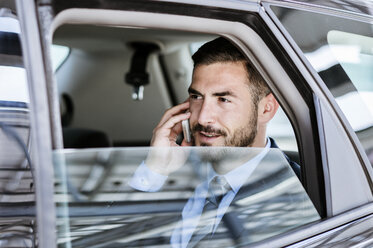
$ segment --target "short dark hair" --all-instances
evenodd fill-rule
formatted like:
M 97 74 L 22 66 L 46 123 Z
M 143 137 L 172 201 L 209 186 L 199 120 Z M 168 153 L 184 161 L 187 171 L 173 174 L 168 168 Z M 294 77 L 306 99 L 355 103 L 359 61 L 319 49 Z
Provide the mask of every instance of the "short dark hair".
M 267 96 L 271 92 L 267 84 L 262 77 L 258 72 L 251 64 L 248 60 L 242 53 L 239 49 L 228 40 L 222 37 L 220 37 L 206 43 L 198 49 L 198 51 L 193 54 L 192 59 L 194 63 L 194 68 L 200 65 L 208 65 L 219 62 L 223 63 L 228 62 L 242 62 L 246 69 L 249 83 L 248 85 L 253 99 L 253 103 L 256 105 L 263 97 Z

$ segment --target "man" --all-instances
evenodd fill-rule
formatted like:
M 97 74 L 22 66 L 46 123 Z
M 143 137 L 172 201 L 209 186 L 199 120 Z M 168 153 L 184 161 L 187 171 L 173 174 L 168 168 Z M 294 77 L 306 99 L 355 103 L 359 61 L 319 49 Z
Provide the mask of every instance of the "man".
M 243 146 L 264 147 L 266 143 L 266 125 L 276 112 L 279 105 L 261 77 L 248 62 L 241 52 L 228 41 L 223 38 L 219 38 L 202 46 L 193 56 L 194 68 L 192 83 L 189 89 L 189 101 L 174 107 L 167 111 L 154 131 L 152 146 L 175 146 L 177 136 L 181 131 L 181 120 L 190 119 L 191 128 L 194 140 L 193 145 L 202 146 Z M 181 145 L 189 145 L 184 141 Z M 190 112 L 185 113 L 188 108 Z
M 179 146 L 207 146 L 230 147 L 256 147 L 267 148 L 247 161 L 234 162 L 230 159 L 227 167 L 221 166 L 222 162 L 212 166 L 212 171 L 206 182 L 197 187 L 194 195 L 185 206 L 182 213 L 183 223 L 172 233 L 171 244 L 176 247 L 189 247 L 192 242 L 194 234 L 208 197 L 206 193 L 213 178 L 224 174 L 228 182 L 228 188 L 217 207 L 222 210 L 216 215 L 218 219 L 208 232 L 214 232 L 218 223 L 222 220 L 227 208 L 233 200 L 243 184 L 266 154 L 270 147 L 277 147 L 273 140 L 266 136 L 266 128 L 269 121 L 274 117 L 279 105 L 272 93 L 260 75 L 251 65 L 240 51 L 226 39 L 218 38 L 203 45 L 192 57 L 194 64 L 192 82 L 189 88 L 189 97 L 187 101 L 166 111 L 153 133 L 151 147 L 178 147 L 177 140 L 182 131 L 182 121 L 189 119 L 191 129 L 192 139 L 189 144 L 184 138 Z M 186 158 L 183 152 L 171 152 L 159 149 L 150 153 L 146 161 L 139 167 L 130 183 L 132 187 L 140 190 L 153 192 L 158 191 L 169 174 L 176 170 L 182 165 Z M 285 156 L 295 172 L 299 176 L 299 166 Z M 218 156 L 217 160 L 224 161 L 224 157 L 217 154 L 210 154 L 210 158 Z M 205 237 L 201 236 L 194 244 Z
M 188 143 L 183 139 L 181 146 L 193 145 L 198 146 L 225 146 L 248 147 L 264 147 L 269 141 L 271 147 L 278 148 L 273 140 L 266 138 L 266 127 L 277 111 L 279 105 L 262 77 L 251 65 L 240 51 L 226 39 L 218 38 L 203 45 L 192 57 L 194 64 L 194 68 L 191 86 L 189 88 L 189 100 L 166 111 L 152 134 L 151 147 L 168 147 L 179 146 L 176 142 L 178 136 L 182 131 L 181 121 L 189 119 L 192 133 L 192 142 Z M 287 158 L 287 159 L 299 178 L 299 166 Z M 158 169 L 161 174 L 170 174 Z M 156 165 L 153 170 L 157 171 Z

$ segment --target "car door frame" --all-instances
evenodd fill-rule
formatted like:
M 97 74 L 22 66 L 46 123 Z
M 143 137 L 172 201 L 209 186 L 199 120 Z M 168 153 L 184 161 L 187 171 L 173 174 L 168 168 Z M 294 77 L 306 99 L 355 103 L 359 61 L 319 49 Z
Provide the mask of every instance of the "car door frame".
M 33 61 L 39 60 L 41 66 L 44 60 L 45 66 L 38 68 L 31 68 L 35 72 L 30 75 L 36 82 L 31 84 L 33 89 L 37 89 L 37 87 L 44 87 L 44 91 L 40 92 L 34 92 L 31 100 L 37 98 L 36 102 L 32 105 L 35 110 L 43 109 L 37 115 L 36 120 L 31 120 L 34 125 L 41 125 L 45 132 L 36 133 L 35 137 L 43 144 L 39 144 L 38 151 L 40 158 L 45 163 L 41 163 L 38 168 L 39 177 L 43 182 L 38 185 L 43 185 L 50 188 L 44 191 L 42 187 L 36 187 L 37 195 L 45 197 L 53 197 L 53 184 L 50 179 L 53 178 L 53 170 L 50 165 L 52 158 L 51 153 L 52 149 L 60 148 L 61 141 L 57 136 L 45 131 L 52 129 L 54 133 L 58 131 L 58 125 L 59 118 L 55 116 L 60 114 L 57 110 L 58 102 L 56 99 L 52 71 L 47 63 L 48 53 L 48 46 L 50 46 L 52 31 L 58 25 L 54 18 L 53 13 L 58 13 L 63 9 L 83 7 L 86 3 L 82 2 L 82 6 L 77 3 L 67 2 L 63 4 L 57 1 L 60 4 L 49 8 L 47 4 L 53 4 L 53 2 L 44 0 L 39 2 L 38 13 L 40 29 L 43 35 L 47 34 L 48 38 L 41 38 L 42 46 L 40 49 L 39 57 L 33 57 Z M 328 181 L 328 171 L 323 168 L 321 172 L 320 168 L 315 171 L 315 167 L 324 165 L 326 161 L 321 162 L 325 155 L 325 151 L 323 151 L 323 139 L 323 129 L 316 125 L 323 119 L 320 114 L 323 109 L 316 105 L 314 112 L 319 114 L 313 115 L 318 119 L 311 122 L 309 118 L 299 118 L 298 122 L 304 123 L 308 127 L 303 130 L 296 129 L 297 136 L 303 137 L 299 142 L 298 147 L 312 147 L 317 150 L 305 151 L 302 152 L 302 164 L 307 172 L 307 178 L 304 178 L 306 182 L 305 187 L 309 189 L 315 188 L 314 185 L 321 187 L 308 193 L 319 199 L 320 204 L 324 204 L 320 192 L 327 192 L 324 194 L 328 195 L 328 189 L 324 189 L 324 176 Z M 236 33 L 229 35 L 228 31 L 225 35 L 235 41 L 238 45 L 242 47 L 249 57 L 257 59 L 254 63 L 266 77 L 273 91 L 278 95 L 279 99 L 283 102 L 285 110 L 290 116 L 294 115 L 286 100 L 284 86 L 279 86 L 277 81 L 275 84 L 272 79 L 276 75 L 266 70 L 262 67 L 263 61 L 269 59 L 263 57 L 259 54 L 254 54 L 247 49 L 249 41 L 249 37 L 244 38 Z M 125 7 L 118 2 L 112 1 L 114 5 L 101 6 L 106 9 L 112 9 L 119 4 L 122 8 L 127 9 L 128 13 L 137 13 L 133 17 L 132 21 L 135 27 L 141 12 L 151 16 L 151 12 L 159 12 L 159 15 L 169 15 L 173 13 L 181 1 L 176 4 L 168 2 L 163 5 L 158 1 L 148 2 L 153 4 L 144 5 L 145 1 L 128 1 Z M 208 8 L 212 11 L 216 11 L 226 9 L 233 11 L 245 11 L 258 13 L 263 16 L 262 6 L 258 5 L 257 1 L 249 2 L 244 4 L 240 1 L 211 1 L 204 3 L 203 7 Z M 292 234 L 290 238 L 286 238 L 282 243 L 287 245 L 331 229 L 335 225 L 335 221 L 324 221 L 323 228 L 319 228 L 314 225 L 307 225 L 301 228 Z M 39 243 L 44 247 L 51 247 L 50 238 L 56 236 L 50 236 L 52 231 L 54 232 L 55 217 L 49 214 L 47 218 L 39 214 L 38 218 L 39 222 L 47 227 L 54 227 L 49 230 L 42 228 L 39 232 L 39 236 L 43 241 Z M 286 72 L 291 72 L 284 76 L 292 82 L 296 78 L 300 78 L 307 83 L 311 82 L 315 84 L 315 79 L 309 76 L 309 73 L 304 65 L 300 62 L 293 68 L 286 68 Z M 195 20 L 200 15 L 204 15 L 199 8 L 198 13 L 191 13 L 190 10 L 201 5 L 195 1 L 195 3 L 184 1 L 184 8 L 187 9 Z M 44 204 L 42 200 L 38 206 L 38 213 L 42 213 L 54 204 L 47 200 L 52 198 L 44 198 Z M 272 242 L 278 245 L 281 243 L 275 243 L 289 236 L 288 234 L 283 234 L 272 238 Z M 289 56 L 283 47 L 281 57 L 290 63 L 293 53 Z M 320 98 L 318 94 L 314 94 L 310 101 L 318 103 Z M 34 44 L 38 42 L 36 39 L 28 38 L 26 41 L 30 40 Z M 302 79 L 301 75 L 305 73 L 310 78 Z M 38 80 L 37 75 L 47 75 Z M 324 155 L 317 157 L 317 151 Z M 24 5 L 34 10 L 32 5 Z M 48 139 L 49 141 L 41 142 L 41 139 Z M 91 21 L 94 23 L 96 19 L 96 15 Z M 188 24 L 182 27 L 188 30 Z M 48 150 L 46 155 L 41 152 Z M 22 24 L 26 27 L 32 24 Z M 49 162 L 49 168 L 44 170 Z M 179 13 L 181 17 L 185 13 Z M 269 30 L 263 30 L 264 34 Z M 33 18 L 32 16 L 28 15 L 28 18 Z M 270 26 L 274 24 L 265 23 Z M 273 49 L 279 49 L 279 47 L 274 47 Z M 51 176 L 49 180 L 45 177 Z M 331 204 L 331 202 L 327 202 L 326 205 Z M 24 14 L 26 7 L 21 14 Z M 271 242 L 269 239 L 264 242 Z M 31 30 L 35 30 L 35 25 Z M 45 107 L 49 104 L 49 109 Z M 50 108 L 55 111 L 50 112 Z M 30 45 L 25 48 L 29 49 Z M 287 83 L 283 80 L 284 85 Z M 96 8 L 100 8 L 100 6 L 96 6 Z M 291 75 L 293 79 L 289 79 Z M 322 176 L 320 180 L 320 172 Z M 175 29 L 180 28 L 175 26 Z M 234 17 L 230 16 L 228 19 Z M 27 67 L 30 63 L 28 61 Z M 17 2 L 23 2 L 20 0 Z M 299 132 L 305 132 L 302 134 Z
M 21 41 L 22 49 L 29 88 L 30 100 L 30 111 L 31 131 L 33 146 L 33 152 L 32 156 L 34 175 L 36 202 L 37 231 L 36 235 L 40 247 L 55 247 L 55 209 L 53 198 L 53 180 L 54 176 L 51 164 L 52 160 L 52 148 L 50 124 L 50 118 L 47 89 L 46 85 L 47 83 L 40 38 L 40 34 L 37 19 L 37 10 L 34 1 L 28 1 L 16 0 L 16 6 L 21 28 Z
M 318 157 L 319 151 L 319 142 L 315 140 L 318 134 L 317 129 L 313 133 L 308 131 L 315 129 L 317 121 L 308 119 L 304 116 L 296 120 L 302 122 L 302 128 L 295 128 L 295 132 L 298 137 L 303 136 L 298 141 L 304 144 L 298 144 L 298 147 L 309 147 L 300 154 L 303 167 L 305 171 L 309 168 L 307 173 L 303 173 L 303 182 L 310 196 L 314 201 L 323 216 L 324 209 L 323 197 L 324 191 L 323 187 L 321 163 L 316 163 L 321 159 Z M 177 4 L 171 1 L 164 2 L 162 1 L 130 1 L 121 4 L 115 1 L 111 2 L 102 2 L 91 5 L 83 1 L 80 5 L 76 3 L 61 2 L 60 0 L 54 0 L 55 4 L 51 12 L 58 13 L 64 10 L 73 8 L 98 9 L 112 9 L 133 10 L 147 12 L 156 12 L 168 14 L 176 14 L 182 16 L 186 13 L 192 17 L 203 17 L 212 18 L 201 8 L 196 7 L 197 2 L 193 1 L 188 4 L 181 4 L 178 0 Z M 261 7 L 255 2 L 250 2 L 245 4 L 245 9 L 242 9 L 242 1 L 227 2 L 211 1 L 200 7 L 209 8 L 212 13 L 220 10 L 218 19 L 229 20 L 237 18 L 237 14 L 248 13 L 259 13 Z M 290 93 L 287 98 L 282 98 L 284 111 L 290 116 L 294 117 L 294 113 L 292 113 L 292 109 L 286 106 L 286 101 L 291 100 Z M 293 81 L 299 82 L 304 81 L 299 73 L 295 71 L 290 74 Z M 282 94 L 287 94 L 288 90 L 282 90 L 281 95 L 275 84 L 272 84 L 272 89 L 280 98 Z M 291 63 L 284 51 L 280 51 L 281 55 L 286 63 Z M 264 35 L 269 35 L 266 30 L 256 30 Z M 269 49 L 279 49 L 274 42 Z M 308 87 L 304 85 L 302 91 L 309 91 Z M 292 106 L 295 108 L 301 107 L 294 103 Z M 314 171 L 315 165 L 319 165 L 318 169 Z M 186 25 L 180 25 L 180 28 L 186 28 Z M 310 95 L 308 101 L 313 101 Z M 56 90 L 51 88 L 50 93 Z M 289 65 L 290 69 L 295 66 Z M 300 82 L 296 87 L 300 87 Z M 96 21 L 91 20 L 93 24 Z M 294 124 L 293 122 L 293 126 L 300 126 Z M 300 111 L 298 109 L 298 117 Z M 57 127 L 57 123 L 53 125 Z M 217 4 L 211 6 L 210 4 Z M 298 133 L 305 133 L 301 135 Z M 51 101 L 52 103 L 57 101 Z

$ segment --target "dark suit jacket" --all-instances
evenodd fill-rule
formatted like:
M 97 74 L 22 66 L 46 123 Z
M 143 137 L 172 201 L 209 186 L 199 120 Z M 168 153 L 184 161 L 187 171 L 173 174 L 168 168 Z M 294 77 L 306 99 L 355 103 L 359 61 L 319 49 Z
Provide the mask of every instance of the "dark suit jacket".
M 301 179 L 301 170 L 299 165 L 295 162 L 291 160 L 290 159 L 284 152 L 283 154 L 290 165 L 294 172 L 297 176 L 300 181 Z M 275 141 L 275 140 L 270 137 L 269 138 L 271 142 L 271 148 L 279 148 Z
M 240 189 L 233 200 L 219 225 L 216 233 L 212 236 L 205 236 L 204 241 L 210 240 L 212 248 L 220 238 L 233 242 L 232 245 L 239 244 L 246 244 L 255 241 L 257 241 L 255 237 L 268 235 L 272 236 L 319 218 L 317 212 L 313 206 L 302 186 L 300 179 L 300 166 L 292 160 L 281 151 L 273 151 L 269 152 L 262 160 L 258 166 Z M 270 137 L 271 143 L 271 148 L 279 148 L 274 140 Z M 284 189 L 278 189 L 285 182 L 292 182 Z M 296 175 L 299 180 L 294 180 Z M 261 194 L 265 196 L 260 198 Z M 289 163 L 291 170 L 287 163 Z

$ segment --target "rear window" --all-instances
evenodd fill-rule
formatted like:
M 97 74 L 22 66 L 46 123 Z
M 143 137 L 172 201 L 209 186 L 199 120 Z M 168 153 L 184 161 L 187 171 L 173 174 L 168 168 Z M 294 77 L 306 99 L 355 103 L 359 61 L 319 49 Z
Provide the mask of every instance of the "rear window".
M 187 100 L 194 104 L 195 110 L 190 112 L 197 112 L 200 97 L 194 98 L 187 92 L 192 80 L 193 67 L 192 54 L 201 45 L 216 38 L 216 35 L 193 32 L 161 29 L 143 29 L 127 27 L 66 24 L 58 28 L 54 34 L 53 43 L 71 48 L 66 60 L 55 73 L 60 101 L 64 150 L 54 150 L 55 182 L 55 197 L 57 212 L 58 245 L 76 247 L 104 246 L 113 247 L 167 247 L 172 244 L 184 247 L 188 244 L 203 247 L 223 247 L 247 245 L 275 236 L 320 219 L 319 215 L 300 182 L 299 155 L 292 126 L 283 111 L 279 110 L 268 128 L 268 137 L 263 137 L 266 149 L 235 147 L 187 147 L 157 148 L 149 147 L 153 132 L 166 110 Z M 224 114 L 237 112 L 235 118 L 242 122 L 246 129 L 236 134 L 247 133 L 247 117 L 240 117 L 253 111 L 246 106 L 240 109 L 224 96 L 220 98 L 213 96 L 215 109 L 224 110 L 215 116 L 225 120 L 233 117 Z M 128 82 L 128 72 L 137 70 L 145 78 L 148 82 L 138 87 Z M 138 48 L 159 46 L 146 57 Z M 210 182 L 223 180 L 228 175 L 228 184 L 209 186 Z M 184 137 L 180 129 L 174 142 L 180 144 Z M 143 98 L 132 96 L 142 88 Z M 283 150 L 275 148 L 274 139 Z M 197 85 L 200 91 L 204 90 L 203 86 Z M 230 122 L 236 128 L 237 121 Z M 206 137 L 215 136 L 204 132 Z M 146 67 L 140 62 L 146 60 Z M 244 91 L 242 95 L 251 96 Z
M 345 19 L 333 16 L 298 10 L 272 6 L 274 12 L 302 51 L 309 62 L 318 73 L 330 91 L 364 147 L 370 161 L 373 165 L 373 69 L 373 25 L 369 23 L 361 22 L 350 19 Z

